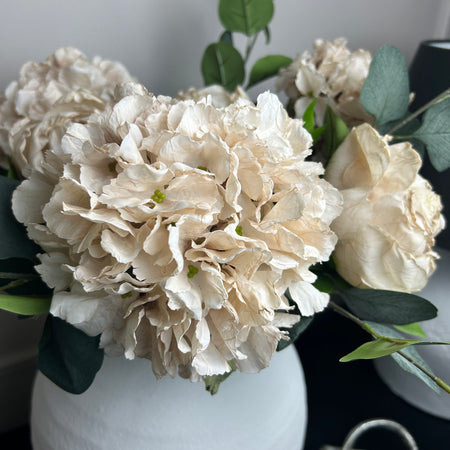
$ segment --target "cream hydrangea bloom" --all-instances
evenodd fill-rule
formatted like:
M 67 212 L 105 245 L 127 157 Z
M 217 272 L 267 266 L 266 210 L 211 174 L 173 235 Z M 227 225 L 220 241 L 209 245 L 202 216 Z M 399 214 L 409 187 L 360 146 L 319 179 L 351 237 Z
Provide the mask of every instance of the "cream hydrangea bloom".
M 90 335 L 101 335 L 101 344 L 108 354 L 124 354 L 127 358 L 142 357 L 151 359 L 156 376 L 179 374 L 192 379 L 230 371 L 231 361 L 243 372 L 257 372 L 268 365 L 279 341 L 300 317 L 288 313 L 291 308 L 284 294 L 288 288 L 302 315 L 310 315 L 325 308 L 329 298 L 312 286 L 316 276 L 309 270 L 311 265 L 329 259 L 337 238 L 328 226 L 341 210 L 341 197 L 337 190 L 320 177 L 324 171 L 320 164 L 306 161 L 313 140 L 297 120 L 290 120 L 276 96 L 266 93 L 260 96 L 256 105 L 242 98 L 223 108 L 214 107 L 210 95 L 199 101 L 178 101 L 145 93 L 140 85 L 126 85 L 121 92 L 123 97 L 100 114 L 93 114 L 86 124 L 71 124 L 63 138 L 60 152 L 64 157 L 63 174 L 40 213 L 31 204 L 41 201 L 38 179 L 27 180 L 15 191 L 12 207 L 17 218 L 26 224 L 29 234 L 45 251 L 37 268 L 46 282 L 55 289 L 51 313 L 75 325 Z
M 184 92 L 179 92 L 178 97 L 179 100 L 193 100 L 197 102 L 208 97 L 209 95 L 211 104 L 216 107 L 226 107 L 240 99 L 250 100 L 246 92 L 239 86 L 232 92 L 227 91 L 222 85 L 211 85 L 201 89 L 191 88 Z
M 333 223 L 332 227 L 339 239 L 334 255 L 339 274 L 352 285 L 361 288 L 371 288 L 410 292 L 419 291 L 426 285 L 428 278 L 433 271 L 438 254 L 432 250 L 435 235 L 444 227 L 444 219 L 441 213 L 442 206 L 438 195 L 433 192 L 429 184 L 418 173 L 421 166 L 421 158 L 408 142 L 389 145 L 387 139 L 381 137 L 369 124 L 363 124 L 353 130 L 335 153 L 327 166 L 326 179 L 341 191 L 344 199 L 344 208 L 342 213 Z
M 361 89 L 367 76 L 371 60 L 370 52 L 360 49 L 354 52 L 349 52 L 346 39 L 340 38 L 333 41 L 318 39 L 314 42 L 314 51 L 311 55 L 307 50 L 289 66 L 281 70 L 276 83 L 278 90 L 283 90 L 290 99 L 295 102 L 296 117 L 302 117 L 305 110 L 313 98 L 318 98 L 315 109 L 318 122 L 322 124 L 328 98 L 330 105 L 339 116 L 350 126 L 365 122 L 372 122 L 372 117 L 364 111 L 359 101 Z
M 120 63 L 94 58 L 91 63 L 77 48 L 65 47 L 59 49 L 42 63 L 28 62 L 21 68 L 19 80 L 11 83 L 0 101 L 0 148 L 11 160 L 19 176 L 28 177 L 33 169 L 46 174 L 48 176 L 54 172 L 54 168 L 45 161 L 45 154 L 50 147 L 54 147 L 51 141 L 59 142 L 67 127 L 72 122 L 84 122 L 91 113 L 104 109 L 106 103 L 112 100 L 114 89 L 118 83 L 133 80 L 125 68 Z

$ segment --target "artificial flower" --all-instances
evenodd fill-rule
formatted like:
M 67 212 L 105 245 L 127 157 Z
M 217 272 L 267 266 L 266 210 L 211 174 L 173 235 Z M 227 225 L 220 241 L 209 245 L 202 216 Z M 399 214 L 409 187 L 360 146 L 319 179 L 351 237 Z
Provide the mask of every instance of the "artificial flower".
M 372 122 L 373 118 L 365 112 L 359 101 L 361 89 L 367 76 L 371 60 L 370 52 L 361 49 L 351 52 L 347 47 L 347 40 L 340 38 L 333 41 L 318 38 L 314 43 L 314 51 L 311 55 L 307 50 L 286 68 L 282 69 L 276 82 L 277 89 L 285 92 L 294 105 L 296 117 L 301 118 L 305 110 L 314 98 L 318 99 L 315 107 L 317 123 L 322 124 L 325 111 L 328 102 L 335 112 L 350 126 L 366 122 Z
M 328 296 L 312 287 L 316 277 L 309 268 L 328 259 L 337 241 L 329 226 L 341 209 L 341 197 L 337 190 L 322 178 L 323 166 L 305 159 L 311 152 L 312 139 L 299 120 L 290 119 L 276 96 L 266 93 L 259 96 L 257 105 L 240 96 L 228 106 L 217 107 L 211 94 L 197 101 L 155 97 L 136 84 L 126 84 L 116 90 L 117 98 L 100 113 L 95 113 L 84 123 L 71 123 L 53 154 L 61 158 L 62 173 L 56 184 L 50 189 L 36 173 L 20 185 L 13 195 L 13 210 L 17 218 L 26 225 L 29 234 L 44 250 L 37 269 L 45 282 L 55 290 L 50 312 L 92 335 L 101 335 L 100 343 L 108 354 L 124 354 L 126 358 L 142 357 L 151 359 L 153 370 L 159 378 L 167 373 L 196 380 L 203 376 L 229 372 L 232 365 L 245 372 L 257 372 L 268 365 L 280 339 L 287 339 L 286 330 L 301 318 L 293 313 L 285 294 L 288 289 L 302 316 L 312 315 L 326 307 Z
M 421 158 L 408 142 L 389 145 L 388 137 L 382 137 L 367 123 L 354 128 L 332 157 L 327 167 L 326 179 L 341 191 L 344 201 L 343 213 L 333 222 L 332 227 L 339 239 L 334 254 L 338 273 L 352 285 L 361 288 L 383 289 L 407 292 L 419 291 L 425 286 L 429 277 L 435 268 L 435 261 L 439 256 L 433 249 L 435 235 L 444 227 L 440 197 L 434 193 L 429 183 L 418 174 L 421 164 Z
M 64 47 L 59 49 L 42 63 L 28 62 L 21 68 L 19 80 L 13 82 L 7 87 L 4 97 L 0 101 L 0 153 L 3 153 L 3 168 L 6 164 L 6 156 L 10 159 L 17 174 L 20 178 L 28 177 L 33 169 L 53 178 L 58 177 L 53 166 L 54 159 L 51 154 L 47 159 L 46 153 L 50 147 L 56 147 L 69 124 L 73 122 L 83 122 L 95 111 L 103 110 L 106 103 L 112 100 L 115 86 L 121 82 L 133 81 L 128 72 L 120 63 L 104 60 L 97 57 L 90 61 L 77 49 L 70 47 Z

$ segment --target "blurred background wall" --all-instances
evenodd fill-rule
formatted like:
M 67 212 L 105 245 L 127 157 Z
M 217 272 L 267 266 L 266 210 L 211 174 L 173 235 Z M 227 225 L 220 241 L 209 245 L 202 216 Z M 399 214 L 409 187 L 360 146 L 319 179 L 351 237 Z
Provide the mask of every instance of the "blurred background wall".
M 175 95 L 191 86 L 201 87 L 200 61 L 205 47 L 217 39 L 222 31 L 217 15 L 218 0 L 80 0 L 76 2 L 51 0 L 0 0 L 0 91 L 4 90 L 9 82 L 17 78 L 20 67 L 28 60 L 41 61 L 59 47 L 65 45 L 74 45 L 91 57 L 97 55 L 122 62 L 149 90 L 158 94 Z M 398 47 L 410 62 L 420 42 L 427 39 L 449 38 L 450 0 L 339 0 L 275 0 L 275 13 L 271 26 L 272 41 L 266 47 L 263 36 L 259 39 L 250 62 L 269 53 L 279 53 L 294 57 L 311 47 L 314 39 L 320 37 L 331 39 L 343 36 L 348 38 L 350 49 L 364 48 L 374 52 L 385 43 Z M 27 422 L 29 392 L 35 368 L 35 358 L 42 321 L 20 321 L 12 314 L 0 311 L 0 432 Z M 264 88 L 272 87 L 270 82 Z

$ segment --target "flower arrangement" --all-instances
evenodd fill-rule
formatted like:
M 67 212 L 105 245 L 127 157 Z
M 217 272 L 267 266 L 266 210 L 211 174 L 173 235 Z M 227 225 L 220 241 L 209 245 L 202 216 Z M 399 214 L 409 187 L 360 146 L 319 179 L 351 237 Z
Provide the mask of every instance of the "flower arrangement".
M 391 354 L 402 367 L 418 376 L 433 389 L 450 389 L 426 367 L 412 346 L 429 343 L 417 322 L 437 316 L 435 306 L 411 292 L 421 291 L 435 267 L 434 237 L 445 226 L 440 199 L 420 174 L 421 158 L 416 149 L 426 148 L 437 170 L 449 168 L 448 144 L 449 91 L 413 115 L 408 112 L 410 97 L 406 65 L 399 51 L 386 45 L 373 57 L 366 51 L 349 52 L 345 40 L 316 40 L 313 54 L 305 52 L 296 61 L 278 54 L 259 59 L 250 70 L 247 88 L 271 76 L 277 76 L 276 86 L 290 98 L 285 109 L 276 95 L 265 91 L 253 103 L 243 88 L 248 57 L 258 35 L 267 30 L 273 14 L 273 1 L 219 1 L 219 15 L 225 30 L 219 41 L 207 46 L 201 66 L 207 88 L 183 92 L 176 98 L 151 94 L 119 63 L 87 58 L 75 48 L 60 48 L 43 63 L 27 63 L 0 100 L 1 198 L 0 276 L 5 282 L 1 288 L 0 307 L 24 316 L 49 313 L 39 348 L 39 369 L 64 389 L 74 393 L 86 391 L 101 366 L 104 354 L 148 358 L 156 377 L 179 375 L 192 381 L 203 379 L 212 394 L 232 371 L 256 373 L 268 366 L 274 353 L 294 341 L 310 323 L 314 315 L 329 306 L 367 330 L 374 337 L 341 360 L 368 359 Z M 233 33 L 244 33 L 249 39 L 244 59 L 233 44 Z

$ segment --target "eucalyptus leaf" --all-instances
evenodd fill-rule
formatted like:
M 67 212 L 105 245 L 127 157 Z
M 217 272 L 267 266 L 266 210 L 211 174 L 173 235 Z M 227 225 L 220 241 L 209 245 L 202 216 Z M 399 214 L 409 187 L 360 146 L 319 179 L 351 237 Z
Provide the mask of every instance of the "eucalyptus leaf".
M 400 331 L 411 335 L 421 337 L 425 339 L 427 338 L 426 334 L 421 327 L 417 322 L 412 323 L 404 325 L 394 325 L 395 328 Z
M 286 348 L 291 344 L 295 342 L 300 335 L 310 326 L 313 320 L 314 316 L 302 316 L 299 322 L 295 323 L 291 328 L 283 329 L 281 330 L 287 331 L 289 335 L 289 340 L 280 340 L 277 347 L 277 351 L 280 351 Z
M 278 72 L 281 68 L 286 67 L 292 63 L 292 59 L 288 57 L 281 55 L 269 55 L 256 61 L 251 70 L 249 82 L 247 88 L 248 88 L 262 81 L 278 74 Z
M 219 5 L 219 17 L 222 24 L 227 30 L 240 32 L 250 36 L 267 27 L 273 16 L 274 10 L 273 0 L 220 0 Z
M 0 176 L 0 259 L 17 258 L 23 258 L 32 261 L 36 261 L 36 254 L 39 250 L 38 246 L 28 238 L 24 227 L 15 218 L 12 212 L 11 205 L 11 200 L 13 192 L 20 182 L 11 178 Z
M 347 362 L 360 359 L 375 359 L 384 356 L 389 355 L 405 348 L 413 343 L 405 342 L 401 343 L 397 342 L 392 342 L 382 339 L 375 339 L 375 340 L 367 342 L 362 345 L 350 353 L 346 355 L 339 360 L 341 362 Z
M 327 107 L 324 119 L 324 126 L 326 127 L 324 131 L 324 141 L 326 150 L 329 157 L 331 157 L 334 152 L 341 144 L 347 136 L 349 132 L 348 128 L 344 122 L 333 110 L 329 105 Z
M 266 40 L 266 44 L 269 44 L 271 39 L 271 34 L 269 26 L 266 26 L 263 30 Z
M 436 170 L 441 171 L 445 170 L 450 167 L 450 98 L 446 98 L 428 109 L 425 113 L 421 127 L 412 134 L 417 139 L 418 139 L 426 145 L 430 161 Z
M 375 117 L 377 126 L 402 118 L 406 115 L 409 103 L 409 81 L 408 70 L 405 59 L 400 51 L 396 48 L 388 45 L 383 45 L 374 56 L 370 65 L 369 72 L 361 91 L 360 100 L 362 105 L 367 112 Z
M 44 314 L 49 311 L 51 302 L 51 297 L 31 296 L 21 296 L 4 294 L 0 294 L 0 309 L 26 316 Z
M 230 44 L 226 42 L 219 42 L 208 45 L 202 58 L 201 67 L 205 85 L 220 84 L 227 90 L 232 91 L 245 80 L 245 71 L 244 62 L 239 52 Z
M 233 45 L 233 40 L 232 33 L 229 31 L 224 31 L 220 37 L 219 41 L 221 42 L 225 42 L 231 45 Z
M 39 344 L 39 350 L 38 365 L 41 372 L 61 388 L 73 394 L 80 394 L 87 390 L 92 383 L 103 362 L 104 355 L 103 350 L 99 348 L 99 336 L 91 337 L 63 320 L 49 315 L 45 324 L 43 334 Z
M 298 338 L 311 324 L 315 316 L 301 316 L 298 306 L 291 296 L 289 290 L 286 290 L 285 295 L 288 300 L 290 306 L 294 307 L 290 312 L 291 314 L 296 315 L 300 317 L 300 321 L 296 323 L 290 328 L 281 328 L 282 331 L 286 331 L 288 333 L 289 339 L 285 340 L 281 340 L 278 342 L 277 351 L 280 351 L 286 348 L 298 339 Z
M 340 295 L 351 312 L 361 319 L 381 323 L 404 325 L 420 321 L 432 319 L 437 316 L 437 309 L 432 303 L 416 295 L 393 291 L 384 290 L 351 288 L 340 292 Z
M 435 382 L 427 375 L 412 363 L 406 359 L 399 353 L 394 353 L 390 355 L 399 366 L 404 370 L 419 378 L 419 379 L 436 392 L 440 394 L 441 390 Z M 403 349 L 402 352 L 408 356 L 418 364 L 430 373 L 434 375 L 434 374 L 431 368 L 422 358 L 414 346 L 410 346 Z M 378 333 L 382 335 L 394 338 L 402 338 L 403 336 L 396 331 L 384 325 L 373 323 L 368 324 Z

